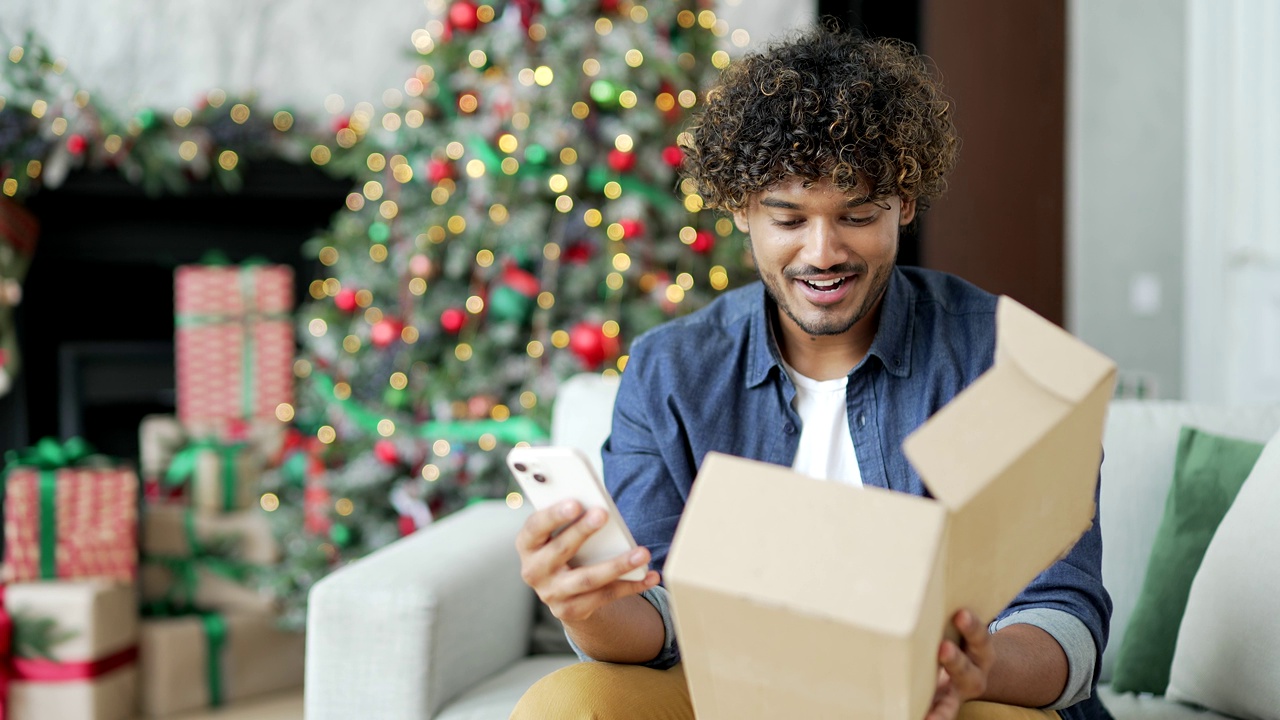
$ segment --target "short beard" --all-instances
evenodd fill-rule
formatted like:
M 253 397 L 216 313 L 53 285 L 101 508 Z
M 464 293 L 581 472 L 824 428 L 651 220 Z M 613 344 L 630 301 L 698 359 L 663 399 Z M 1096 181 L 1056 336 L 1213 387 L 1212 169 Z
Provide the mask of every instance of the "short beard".
M 812 337 L 838 335 L 845 333 L 870 314 L 886 291 L 892 271 L 896 265 L 896 256 L 894 261 L 886 265 L 867 280 L 869 287 L 863 302 L 847 321 L 832 317 L 817 323 L 804 322 L 783 300 L 782 288 L 776 286 L 773 278 L 760 273 L 766 291 L 776 306 L 782 310 L 805 333 Z M 866 266 L 839 265 L 821 271 L 847 275 L 854 274 L 865 274 Z M 810 271 L 807 269 L 803 271 L 783 271 L 784 278 L 791 280 Z M 753 260 L 756 260 L 753 246 L 752 249 Z M 760 263 L 756 262 L 757 269 Z

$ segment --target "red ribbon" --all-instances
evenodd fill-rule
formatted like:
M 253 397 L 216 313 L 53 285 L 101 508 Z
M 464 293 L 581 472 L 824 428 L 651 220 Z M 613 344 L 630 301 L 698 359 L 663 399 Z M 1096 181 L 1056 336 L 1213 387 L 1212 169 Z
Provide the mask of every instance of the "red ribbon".
M 68 682 L 93 679 L 135 662 L 138 656 L 138 647 L 135 645 L 103 658 L 92 661 L 70 662 L 61 662 L 42 659 L 16 658 L 12 660 L 13 670 L 12 679 L 39 682 Z
M 139 648 L 135 645 L 98 660 L 83 662 L 60 662 L 48 660 L 13 657 L 13 621 L 4 603 L 5 585 L 0 584 L 0 720 L 7 720 L 10 683 L 15 680 L 42 682 L 68 682 L 90 680 L 136 662 Z

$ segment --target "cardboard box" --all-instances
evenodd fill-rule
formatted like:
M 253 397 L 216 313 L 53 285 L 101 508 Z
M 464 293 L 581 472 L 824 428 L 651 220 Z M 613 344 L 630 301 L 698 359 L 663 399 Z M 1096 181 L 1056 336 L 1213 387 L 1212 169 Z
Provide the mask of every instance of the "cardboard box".
M 136 659 L 139 628 L 134 587 L 106 580 L 71 580 L 11 584 L 5 589 L 5 609 L 20 623 L 35 620 L 51 621 L 60 640 L 48 648 L 52 658 L 14 657 L 11 668 L 7 717 L 13 720 L 125 720 L 134 716 L 137 703 L 137 672 Z
M 170 505 L 153 505 L 144 507 L 142 513 L 141 540 L 143 556 L 182 557 L 211 554 L 255 565 L 272 565 L 280 560 L 281 550 L 264 511 L 255 509 L 219 514 L 198 513 L 188 508 Z
M 141 635 L 141 704 L 144 715 L 155 717 L 215 705 L 215 690 L 220 696 L 221 704 L 227 704 L 255 696 L 302 686 L 304 673 L 304 633 L 284 631 L 276 627 L 274 614 L 235 612 L 220 616 L 223 634 L 220 641 L 201 615 L 143 620 Z
M 665 571 L 694 708 L 699 718 L 866 718 L 916 720 L 925 716 L 936 686 L 938 649 L 955 611 L 966 607 L 984 619 L 994 618 L 1038 574 L 1063 556 L 1091 526 L 1105 415 L 1116 375 L 1112 361 L 1005 296 L 997 310 L 998 339 L 995 365 L 904 441 L 904 451 L 935 499 L 813 480 L 783 467 L 712 453 L 706 456 L 677 529 Z
M 213 558 L 154 558 L 144 558 L 140 571 L 141 600 L 148 605 L 157 605 L 176 612 L 205 611 L 245 611 L 261 613 L 272 613 L 278 609 L 277 599 L 267 591 L 255 588 L 248 574 L 253 569 L 245 565 Z

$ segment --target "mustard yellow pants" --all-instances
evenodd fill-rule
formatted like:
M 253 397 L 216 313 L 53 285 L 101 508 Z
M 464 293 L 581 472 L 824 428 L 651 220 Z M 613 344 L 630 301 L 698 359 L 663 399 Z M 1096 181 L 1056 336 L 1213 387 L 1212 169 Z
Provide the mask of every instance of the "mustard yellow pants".
M 693 720 L 694 714 L 683 671 L 679 665 L 664 671 L 637 666 L 599 662 L 584 662 L 571 665 L 548 675 L 533 685 L 521 699 L 510 720 Z M 959 720 L 1060 720 L 1056 712 L 971 701 L 962 707 Z

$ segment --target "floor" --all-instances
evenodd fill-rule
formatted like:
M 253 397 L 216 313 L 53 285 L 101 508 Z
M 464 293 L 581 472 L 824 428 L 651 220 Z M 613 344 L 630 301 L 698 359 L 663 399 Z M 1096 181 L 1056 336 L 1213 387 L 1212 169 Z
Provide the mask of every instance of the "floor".
M 167 717 L 165 720 L 302 720 L 304 715 L 303 710 L 303 695 L 301 689 L 247 700 L 216 710 L 206 710 Z

